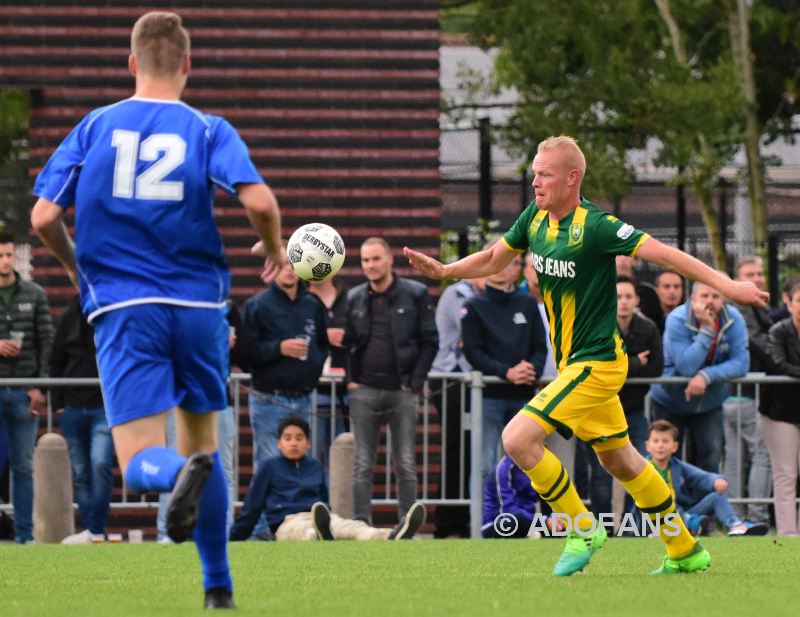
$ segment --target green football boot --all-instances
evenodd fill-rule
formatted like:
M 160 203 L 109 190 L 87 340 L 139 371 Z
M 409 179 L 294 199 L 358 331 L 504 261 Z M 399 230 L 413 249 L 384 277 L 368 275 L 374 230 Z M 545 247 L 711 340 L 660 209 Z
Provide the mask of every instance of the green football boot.
M 697 543 L 694 550 L 686 556 L 679 558 L 672 558 L 667 555 L 663 559 L 661 566 L 651 573 L 653 575 L 691 573 L 705 570 L 711 566 L 711 558 L 708 551 Z
M 565 548 L 553 571 L 553 576 L 569 576 L 583 569 L 589 562 L 593 554 L 603 546 L 607 539 L 607 533 L 603 525 L 598 524 L 591 534 L 582 535 L 573 531 L 568 534 Z

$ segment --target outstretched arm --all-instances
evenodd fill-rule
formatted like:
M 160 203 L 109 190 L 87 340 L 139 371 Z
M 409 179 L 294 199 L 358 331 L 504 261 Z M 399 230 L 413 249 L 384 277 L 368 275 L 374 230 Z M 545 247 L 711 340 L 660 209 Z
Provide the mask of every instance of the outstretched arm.
M 236 186 L 238 199 L 244 206 L 251 224 L 261 239 L 253 248 L 253 253 L 267 258 L 263 272 L 261 276 L 265 283 L 269 284 L 286 261 L 286 254 L 281 241 L 281 214 L 275 197 L 268 185 L 251 183 L 244 183 Z
M 44 243 L 53 253 L 64 266 L 72 283 L 77 287 L 77 270 L 74 243 L 68 232 L 63 220 L 63 209 L 57 204 L 45 198 L 39 198 L 33 208 L 31 215 L 31 223 L 34 230 Z
M 518 252 L 510 249 L 501 239 L 490 248 L 473 254 L 453 263 L 445 265 L 430 257 L 407 247 L 403 249 L 405 255 L 408 259 L 411 266 L 426 276 L 433 279 L 468 279 L 484 277 L 497 273 L 507 266 Z
M 765 307 L 769 299 L 769 294 L 758 289 L 753 283 L 735 281 L 688 254 L 673 247 L 668 246 L 651 237 L 644 242 L 637 253 L 638 257 L 666 268 L 672 269 L 688 279 L 704 283 L 716 289 L 726 297 L 735 303 Z

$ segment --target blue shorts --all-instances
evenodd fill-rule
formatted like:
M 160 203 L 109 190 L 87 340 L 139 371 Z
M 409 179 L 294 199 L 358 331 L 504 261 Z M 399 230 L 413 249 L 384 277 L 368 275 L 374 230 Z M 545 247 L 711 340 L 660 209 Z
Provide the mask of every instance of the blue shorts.
M 94 320 L 97 361 L 109 423 L 111 427 L 168 410 L 176 406 L 198 414 L 218 411 L 226 407 L 226 381 L 229 370 L 229 361 L 227 309 L 192 308 L 165 304 L 143 304 L 118 309 L 104 313 Z

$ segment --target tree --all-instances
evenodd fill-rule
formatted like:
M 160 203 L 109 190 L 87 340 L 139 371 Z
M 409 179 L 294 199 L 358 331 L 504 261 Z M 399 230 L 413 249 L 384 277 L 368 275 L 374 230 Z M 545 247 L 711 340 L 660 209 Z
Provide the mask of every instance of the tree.
M 685 40 L 693 38 L 684 33 L 673 15 L 671 0 L 654 0 L 659 12 L 669 33 L 669 45 L 679 69 L 685 76 L 685 82 L 670 83 L 656 93 L 664 106 L 654 118 L 656 129 L 654 133 L 664 143 L 659 160 L 677 164 L 681 171 L 676 180 L 690 186 L 698 199 L 704 224 L 708 233 L 716 268 L 723 270 L 727 269 L 727 259 L 712 200 L 712 189 L 718 182 L 720 171 L 733 155 L 741 136 L 741 126 L 734 121 L 741 105 L 732 63 L 716 49 L 713 54 L 704 53 L 703 47 L 714 40 L 713 29 L 705 30 L 705 34 L 695 45 L 696 52 L 690 57 L 685 46 Z M 675 110 L 679 111 L 678 121 L 683 130 L 673 131 L 670 126 L 659 124 L 659 118 L 670 118 Z M 698 21 L 709 24 L 715 24 L 719 19 L 715 14 Z M 697 114 L 694 110 L 703 105 L 709 107 L 705 113 Z M 716 5 L 703 8 L 713 11 Z M 714 60 L 705 60 L 710 55 Z
M 785 69 L 787 50 L 796 58 L 800 44 L 797 22 L 799 0 L 757 0 L 752 8 L 755 88 L 741 87 L 746 45 L 739 41 L 737 55 L 732 52 L 733 31 L 730 26 L 743 0 L 624 0 L 608 1 L 573 0 L 567 3 L 536 2 L 535 12 L 526 0 L 478 0 L 471 37 L 481 45 L 499 47 L 493 87 L 515 87 L 520 95 L 519 104 L 503 137 L 512 148 L 530 158 L 536 143 L 548 134 L 568 133 L 580 137 L 592 172 L 587 178 L 587 191 L 610 199 L 625 194 L 632 174 L 625 153 L 655 137 L 661 144 L 657 162 L 683 170 L 672 182 L 689 185 L 699 200 L 712 243 L 717 267 L 725 267 L 725 255 L 713 211 L 712 192 L 723 166 L 728 163 L 740 144 L 752 139 L 752 132 L 773 137 L 788 132 L 792 114 L 797 112 L 797 65 L 780 80 L 770 62 Z M 749 177 L 757 177 L 756 161 L 761 160 L 757 150 L 751 150 Z M 762 229 L 756 237 L 766 236 L 766 216 L 753 216 Z M 751 194 L 757 195 L 757 186 L 751 184 Z
M 30 203 L 28 186 L 27 143 L 29 98 L 27 91 L 0 89 L 0 226 L 23 238 L 28 229 L 27 214 Z

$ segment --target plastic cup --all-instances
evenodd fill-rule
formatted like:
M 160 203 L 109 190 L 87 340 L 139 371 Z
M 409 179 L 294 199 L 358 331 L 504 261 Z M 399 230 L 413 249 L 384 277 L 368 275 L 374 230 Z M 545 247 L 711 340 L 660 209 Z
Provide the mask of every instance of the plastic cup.
M 21 349 L 23 342 L 25 333 L 22 331 L 13 330 L 9 332 L 10 340 L 12 340 L 19 350 Z
M 306 343 L 306 351 L 301 357 L 297 358 L 302 361 L 306 361 L 308 357 L 308 348 L 310 344 L 311 336 L 306 334 L 299 334 L 294 338 L 302 340 Z
M 143 541 L 143 530 L 139 529 L 130 529 L 128 532 L 128 537 L 129 543 L 134 544 L 141 544 Z

